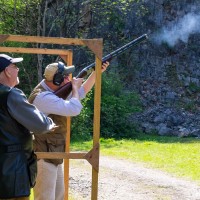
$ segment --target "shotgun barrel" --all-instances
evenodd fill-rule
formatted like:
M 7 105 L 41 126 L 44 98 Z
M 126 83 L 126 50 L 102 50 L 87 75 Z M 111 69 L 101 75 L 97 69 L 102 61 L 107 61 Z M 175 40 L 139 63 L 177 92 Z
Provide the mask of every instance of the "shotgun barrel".
M 102 58 L 102 63 L 105 63 L 107 61 L 111 61 L 114 57 L 118 56 L 123 53 L 128 49 L 140 43 L 148 38 L 147 34 L 143 34 L 143 35 L 135 39 L 121 47 L 107 55 Z M 69 82 L 54 92 L 54 94 L 61 98 L 66 99 L 69 94 L 70 94 L 72 90 L 72 86 L 71 82 Z M 78 78 L 82 78 L 92 73 L 95 69 L 95 62 L 82 69 L 81 72 L 75 77 Z

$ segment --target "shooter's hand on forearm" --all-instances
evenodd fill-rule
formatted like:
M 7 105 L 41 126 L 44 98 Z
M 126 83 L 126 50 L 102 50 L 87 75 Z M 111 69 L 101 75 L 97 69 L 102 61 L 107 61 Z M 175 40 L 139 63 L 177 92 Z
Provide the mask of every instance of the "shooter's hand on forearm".
M 109 66 L 109 62 L 107 60 L 106 62 L 102 64 L 102 72 L 104 72 L 107 68 Z
M 88 78 L 83 84 L 84 89 L 86 94 L 91 90 L 95 82 L 96 74 L 95 76 L 96 71 L 92 72 L 90 76 Z M 107 68 L 109 66 L 109 62 L 106 62 L 102 64 L 102 68 L 101 71 L 104 72 Z
M 79 100 L 79 95 L 78 91 L 82 84 L 83 80 L 83 78 L 75 78 L 75 76 L 72 80 L 72 97 L 78 98 Z

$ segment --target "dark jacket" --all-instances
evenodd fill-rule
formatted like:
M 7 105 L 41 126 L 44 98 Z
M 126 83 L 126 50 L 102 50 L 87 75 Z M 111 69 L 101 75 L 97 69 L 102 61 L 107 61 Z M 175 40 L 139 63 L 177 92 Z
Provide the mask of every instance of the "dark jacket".
M 30 133 L 30 131 L 17 121 L 11 116 L 8 110 L 7 102 L 9 94 L 10 94 L 11 90 L 17 90 L 14 88 L 10 88 L 6 86 L 0 84 L 0 198 L 10 198 L 28 196 L 30 195 L 30 188 L 34 186 L 37 170 L 36 157 L 32 149 L 32 136 Z

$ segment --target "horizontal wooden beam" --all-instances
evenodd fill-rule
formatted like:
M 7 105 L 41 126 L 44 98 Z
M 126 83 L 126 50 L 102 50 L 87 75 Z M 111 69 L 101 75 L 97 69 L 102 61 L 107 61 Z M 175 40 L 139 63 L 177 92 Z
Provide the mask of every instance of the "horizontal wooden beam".
M 35 152 L 38 158 L 41 159 L 45 159 L 43 158 L 48 159 L 85 159 L 84 156 L 88 153 L 78 153 L 70 152 L 72 153 L 60 152 Z
M 28 48 L 12 47 L 0 47 L 0 52 L 7 52 L 22 53 L 40 54 L 47 54 L 62 55 L 68 55 L 70 50 L 54 49 L 50 49 L 42 48 L 44 49 L 36 48 Z
M 40 159 L 86 159 L 98 173 L 99 169 L 99 143 L 98 143 L 88 152 L 82 152 L 78 153 L 74 152 L 66 153 L 68 152 L 35 152 L 39 160 Z
M 42 43 L 51 44 L 70 45 L 78 45 L 87 46 L 90 50 L 94 52 L 99 59 L 103 58 L 102 57 L 102 52 L 103 40 L 102 38 L 96 39 L 85 39 L 71 38 L 53 37 L 32 36 L 16 35 L 9 35 L 1 34 L 0 37 L 0 43 L 8 41 L 16 42 L 33 43 Z M 31 53 L 30 51 L 29 53 Z M 38 54 L 40 54 L 39 52 Z
M 6 35 L 2 34 L 1 36 L 0 34 L 0 38 L 5 38 L 4 42 L 5 41 L 14 41 L 18 42 L 33 43 L 43 43 L 52 44 L 69 45 L 84 45 L 88 42 L 93 41 L 91 42 L 95 43 L 103 40 L 101 39 L 86 39 L 70 38 L 54 37 L 50 37 L 34 36 L 16 35 Z

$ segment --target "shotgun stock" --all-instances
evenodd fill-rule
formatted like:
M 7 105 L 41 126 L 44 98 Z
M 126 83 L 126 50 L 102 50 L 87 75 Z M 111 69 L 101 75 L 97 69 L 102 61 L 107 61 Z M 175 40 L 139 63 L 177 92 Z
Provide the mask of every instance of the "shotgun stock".
M 147 34 L 143 34 L 143 35 L 135 39 L 118 49 L 114 51 L 102 58 L 102 63 L 105 63 L 106 61 L 110 61 L 115 57 L 121 54 L 128 49 L 147 39 L 148 38 Z M 69 82 L 68 83 L 61 87 L 53 93 L 56 95 L 61 98 L 66 99 L 71 92 L 72 90 L 72 84 L 73 83 Z M 95 69 L 95 62 L 86 67 L 82 70 L 81 71 L 76 77 L 77 78 L 82 78 L 88 75 L 94 71 Z

